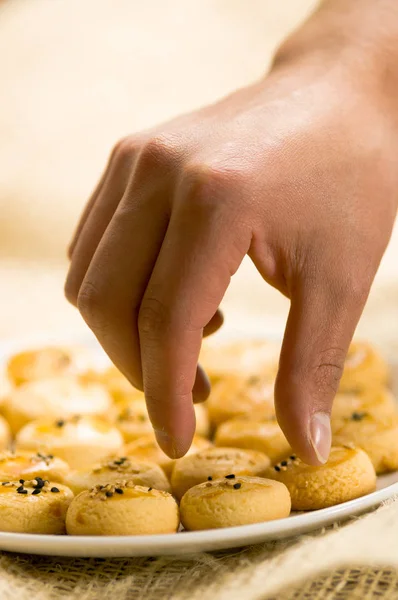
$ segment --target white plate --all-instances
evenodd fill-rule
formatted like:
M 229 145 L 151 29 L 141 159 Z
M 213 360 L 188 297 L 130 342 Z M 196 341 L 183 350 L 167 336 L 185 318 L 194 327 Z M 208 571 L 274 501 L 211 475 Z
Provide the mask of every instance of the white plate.
M 0 550 L 46 555 L 88 557 L 119 557 L 173 555 L 202 551 L 211 551 L 232 548 L 304 534 L 363 513 L 377 507 L 384 501 L 398 493 L 398 471 L 378 478 L 378 490 L 360 498 L 328 508 L 312 512 L 296 514 L 284 519 L 251 525 L 206 531 L 147 536 L 116 536 L 100 537 L 86 536 L 82 537 L 4 533 L 0 533 Z M 16 349 L 50 341 L 46 340 L 26 340 L 0 345 L 0 366 L 8 354 Z M 92 341 L 86 342 L 91 345 Z

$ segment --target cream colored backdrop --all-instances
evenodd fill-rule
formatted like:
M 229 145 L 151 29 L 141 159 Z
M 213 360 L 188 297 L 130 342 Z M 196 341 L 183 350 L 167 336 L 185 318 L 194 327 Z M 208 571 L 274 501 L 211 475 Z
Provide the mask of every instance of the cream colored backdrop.
M 3 0 L 0 6 L 0 334 L 8 335 L 40 331 L 82 330 L 81 321 L 62 299 L 62 284 L 66 267 L 65 248 L 83 204 L 98 178 L 112 146 L 118 138 L 209 102 L 259 77 L 266 71 L 272 52 L 286 33 L 300 22 L 317 2 L 310 0 L 167 0 Z M 265 327 L 282 327 L 288 304 L 263 283 L 247 261 L 234 280 L 226 300 L 230 323 L 237 324 L 243 310 L 261 320 Z M 385 322 L 383 306 L 388 282 L 388 299 L 398 300 L 397 285 L 391 285 L 391 277 L 397 277 L 398 240 L 394 240 L 384 263 L 362 327 L 365 333 L 378 334 L 381 328 L 391 337 L 391 317 Z

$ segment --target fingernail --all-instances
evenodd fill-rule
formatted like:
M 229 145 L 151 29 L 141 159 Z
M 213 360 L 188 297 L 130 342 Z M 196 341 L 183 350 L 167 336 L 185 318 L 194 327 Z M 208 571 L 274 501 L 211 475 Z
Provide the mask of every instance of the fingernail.
M 164 431 L 158 430 L 154 430 L 155 435 L 158 443 L 162 450 L 171 458 L 176 458 L 177 453 L 176 452 L 175 440 L 169 434 Z
M 330 418 L 328 414 L 323 412 L 317 412 L 312 416 L 310 426 L 310 441 L 318 460 L 323 464 L 327 461 L 330 453 L 331 443 L 331 433 Z

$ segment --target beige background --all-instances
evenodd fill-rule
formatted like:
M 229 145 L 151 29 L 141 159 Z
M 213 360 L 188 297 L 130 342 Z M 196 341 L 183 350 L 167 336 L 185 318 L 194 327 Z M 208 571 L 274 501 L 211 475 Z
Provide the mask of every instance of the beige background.
M 317 4 L 314 0 L 249 0 L 90 0 L 2 0 L 0 13 L 0 335 L 7 336 L 29 332 L 83 331 L 81 321 L 63 299 L 62 288 L 66 266 L 65 248 L 83 204 L 97 180 L 113 144 L 120 137 L 211 101 L 263 75 L 277 43 Z M 287 303 L 265 285 L 247 261 L 235 278 L 225 302 L 229 324 L 238 326 L 243 312 L 260 320 L 260 327 L 281 329 L 286 315 Z M 386 319 L 384 304 L 398 303 L 397 265 L 398 238 L 396 234 L 385 258 L 361 328 L 364 334 L 377 336 L 381 330 L 392 339 L 391 319 L 398 318 L 393 310 Z

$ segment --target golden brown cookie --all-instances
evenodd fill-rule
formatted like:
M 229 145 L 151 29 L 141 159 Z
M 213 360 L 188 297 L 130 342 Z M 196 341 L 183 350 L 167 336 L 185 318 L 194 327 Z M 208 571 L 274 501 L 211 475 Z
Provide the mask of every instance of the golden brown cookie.
M 345 363 L 344 370 L 340 383 L 339 391 L 345 393 L 356 393 L 367 392 L 372 389 L 382 388 L 388 386 L 391 377 L 389 367 L 385 360 L 371 344 L 361 341 L 356 341 L 351 344 Z
M 92 465 L 102 458 L 119 451 L 123 444 L 123 438 L 119 431 L 104 418 L 91 416 L 79 416 L 68 419 L 50 420 L 37 420 L 27 424 L 19 431 L 16 437 L 16 450 L 32 450 L 47 454 L 52 454 L 65 460 L 71 468 L 77 469 Z
M 393 471 L 398 469 L 398 415 L 380 417 L 364 412 L 354 412 L 350 417 L 332 422 L 333 445 L 348 445 L 352 444 L 361 448 L 368 454 L 373 464 L 377 474 Z
M 370 391 L 359 394 L 337 394 L 334 400 L 331 418 L 333 424 L 341 419 L 350 418 L 353 413 L 366 413 L 378 417 L 387 417 L 397 414 L 397 403 L 395 398 L 391 391 L 387 389 L 382 388 Z
M 210 448 L 191 455 L 187 455 L 179 460 L 174 466 L 171 479 L 172 490 L 174 495 L 180 500 L 188 489 L 203 482 L 224 477 L 234 479 L 237 475 L 263 476 L 267 468 L 270 464 L 270 459 L 263 453 L 251 450 L 245 450 L 233 448 Z
M 14 480 L 24 479 L 31 480 L 37 477 L 55 482 L 64 483 L 64 478 L 70 470 L 69 465 L 61 459 L 52 455 L 43 454 L 39 452 L 35 453 L 23 451 L 12 452 L 5 451 L 0 454 L 0 478 Z
M 223 342 L 218 341 L 213 338 L 204 340 L 200 356 L 200 361 L 213 384 L 226 377 L 231 376 L 236 376 L 244 378 L 250 377 L 251 375 L 268 374 L 269 378 L 275 379 L 276 375 L 278 360 L 279 346 L 271 341 L 259 339 L 252 339 L 235 341 Z
M 6 449 L 10 447 L 12 437 L 11 435 L 11 431 L 8 423 L 5 418 L 0 415 L 0 451 Z
M 178 505 L 172 496 L 167 492 L 136 485 L 131 482 L 122 481 L 113 485 L 97 486 L 89 491 L 84 491 L 74 498 L 67 513 L 66 524 L 68 535 L 143 535 L 176 533 L 180 523 Z
M 134 484 L 161 490 L 167 491 L 171 490 L 169 482 L 163 470 L 157 464 L 148 462 L 136 461 L 133 457 L 119 456 L 113 456 L 104 459 L 98 463 L 90 467 L 84 469 L 71 471 L 65 478 L 65 483 L 76 495 L 85 490 L 90 489 L 98 485 L 114 484 L 116 481 L 125 480 L 131 480 Z
M 11 382 L 17 386 L 30 381 L 38 380 L 67 375 L 76 374 L 88 364 L 88 352 L 84 349 L 76 346 L 66 347 L 49 346 L 40 348 L 31 349 L 16 353 L 8 359 L 7 368 L 7 374 Z
M 229 376 L 220 381 L 214 386 L 207 402 L 210 421 L 213 427 L 217 427 L 222 423 L 228 420 L 241 416 L 252 415 L 259 419 L 266 419 L 275 415 L 274 402 L 274 375 L 264 374 L 266 375 L 252 375 L 247 377 L 233 376 Z
M 250 416 L 233 419 L 222 423 L 217 429 L 215 436 L 215 446 L 230 447 L 255 450 L 265 453 L 270 458 L 271 462 L 277 462 L 291 452 L 291 448 L 275 418 L 259 420 L 255 420 Z
M 1 481 L 0 486 L 0 531 L 18 533 L 53 534 L 65 534 L 65 522 L 67 509 L 73 497 L 72 491 L 62 484 L 45 481 L 38 478 L 33 480 L 9 481 Z
M 44 418 L 51 419 L 68 418 L 76 414 L 87 415 L 100 415 L 108 413 L 111 407 L 111 398 L 104 388 L 97 385 L 82 385 L 74 377 L 54 377 L 50 379 L 36 380 L 22 384 L 11 391 L 4 403 L 3 412 L 7 419 L 14 434 L 18 432 L 24 425 L 34 420 Z
M 239 526 L 289 517 L 291 505 L 290 496 L 286 486 L 276 481 L 257 477 L 243 476 L 238 476 L 233 479 L 223 479 L 202 483 L 191 488 L 184 494 L 180 506 L 182 524 L 186 530 L 198 530 Z
M 182 459 L 174 460 L 167 456 L 159 447 L 153 432 L 126 445 L 123 450 L 124 455 L 129 456 L 133 456 L 139 460 L 154 462 L 162 468 L 168 477 L 170 477 L 174 464 Z M 195 453 L 206 448 L 212 447 L 212 443 L 209 440 L 198 435 L 195 435 L 191 447 L 187 454 L 188 455 Z
M 376 475 L 370 459 L 364 451 L 358 448 L 332 447 L 328 462 L 320 466 L 308 466 L 293 454 L 267 470 L 266 476 L 277 481 L 284 483 L 290 492 L 292 504 L 292 510 L 316 510 L 342 503 L 365 495 L 375 490 L 376 486 Z

